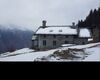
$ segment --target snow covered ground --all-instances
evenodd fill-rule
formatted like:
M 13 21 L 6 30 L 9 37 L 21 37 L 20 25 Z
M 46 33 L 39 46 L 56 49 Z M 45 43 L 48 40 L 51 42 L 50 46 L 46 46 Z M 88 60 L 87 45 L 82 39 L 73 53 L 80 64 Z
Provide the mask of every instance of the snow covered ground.
M 6 57 L 2 55 L 2 56 L 0 57 L 0 61 L 13 61 L 14 62 L 14 61 L 34 61 L 34 59 L 43 57 L 43 56 L 47 56 L 53 53 L 55 50 L 50 50 L 50 51 L 40 51 L 40 52 L 34 52 L 34 50 L 33 51 L 29 49 L 29 50 L 24 49 L 25 51 L 23 52 L 23 50 L 19 50 L 18 53 L 20 53 L 19 55 L 15 55 L 15 56 L 7 56 Z M 13 54 L 13 53 L 9 53 L 9 54 Z M 17 51 L 16 51 L 17 52 Z M 31 52 L 30 52 L 31 51 Z M 16 54 L 17 54 L 17 53 Z
M 53 54 L 54 52 L 58 50 L 63 50 L 61 49 L 65 50 L 69 48 L 73 49 L 77 48 L 75 49 L 85 49 L 85 53 L 86 51 L 88 53 L 87 57 L 83 60 L 78 60 L 81 61 L 100 61 L 100 43 L 91 43 L 93 44 L 81 45 L 72 46 L 68 47 L 70 46 L 66 47 L 62 47 L 57 49 L 54 49 L 46 51 L 40 51 L 36 52 L 33 50 L 26 48 L 19 50 L 16 51 L 11 53 L 9 52 L 5 53 L 1 55 L 0 56 L 0 61 L 4 62 L 7 61 L 14 61 L 12 62 L 19 61 L 33 61 L 37 59 L 37 58 L 41 58 L 46 57 Z M 56 58 L 52 57 L 53 58 L 49 58 L 53 60 L 51 61 L 72 61 L 70 60 L 57 60 Z M 49 59 L 47 60 L 49 61 Z
M 84 58 L 86 59 L 82 61 L 100 61 L 100 46 L 96 47 L 90 49 L 88 49 L 86 50 L 91 53 L 90 54 L 87 58 Z

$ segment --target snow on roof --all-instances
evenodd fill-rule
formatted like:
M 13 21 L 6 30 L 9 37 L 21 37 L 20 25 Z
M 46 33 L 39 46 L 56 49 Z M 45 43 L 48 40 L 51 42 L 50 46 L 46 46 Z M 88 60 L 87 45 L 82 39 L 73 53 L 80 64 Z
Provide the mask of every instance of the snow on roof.
M 85 28 L 84 29 L 80 29 L 79 37 L 91 37 L 91 34 L 89 30 Z
M 74 29 L 70 27 L 55 27 L 51 26 L 53 27 L 40 28 L 37 30 L 36 34 L 54 34 L 67 35 L 77 35 L 77 29 Z
M 36 40 L 37 36 L 33 35 L 32 38 L 32 40 Z
M 65 44 L 61 45 L 61 47 L 69 47 L 77 45 L 75 44 Z
M 93 38 L 89 38 L 88 41 L 93 41 Z

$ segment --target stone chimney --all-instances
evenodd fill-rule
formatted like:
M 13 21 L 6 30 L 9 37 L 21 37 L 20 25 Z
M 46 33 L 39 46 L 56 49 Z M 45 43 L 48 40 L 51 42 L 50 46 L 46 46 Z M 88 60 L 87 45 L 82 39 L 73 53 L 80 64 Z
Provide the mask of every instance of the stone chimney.
M 75 22 L 72 22 L 72 26 L 75 27 Z
M 42 27 L 45 28 L 46 28 L 46 20 L 43 20 L 42 23 Z
M 72 22 L 72 28 L 76 29 L 74 28 L 76 28 L 75 22 Z

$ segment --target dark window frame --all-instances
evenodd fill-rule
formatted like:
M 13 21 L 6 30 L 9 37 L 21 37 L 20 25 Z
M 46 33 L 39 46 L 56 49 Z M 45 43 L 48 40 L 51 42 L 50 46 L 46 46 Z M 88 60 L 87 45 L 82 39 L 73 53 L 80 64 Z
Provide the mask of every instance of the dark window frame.
M 82 45 L 85 45 L 85 42 L 83 40 Z
M 67 35 L 64 37 L 68 38 L 70 36 Z
M 46 38 L 48 36 L 44 35 L 43 34 L 43 38 Z
M 64 44 L 68 44 L 68 41 L 64 41 Z
M 63 32 L 63 30 L 59 30 L 59 32 Z
M 53 38 L 56 38 L 58 36 L 54 35 L 53 34 Z
M 46 46 L 47 42 L 46 40 L 43 40 L 43 46 Z
M 76 34 L 74 37 L 73 35 L 73 38 L 77 38 Z
M 53 41 L 53 46 L 56 46 L 57 45 L 57 41 Z

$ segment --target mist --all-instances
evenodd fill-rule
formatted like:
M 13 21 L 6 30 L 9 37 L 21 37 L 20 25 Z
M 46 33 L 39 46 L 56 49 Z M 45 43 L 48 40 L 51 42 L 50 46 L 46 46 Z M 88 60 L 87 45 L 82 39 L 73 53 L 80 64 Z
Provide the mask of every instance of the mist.
M 100 0 L 0 0 L 0 24 L 13 24 L 20 25 L 24 27 L 26 27 L 30 29 L 34 29 L 33 30 L 37 28 L 41 25 L 42 20 L 47 20 L 48 23 L 46 24 L 51 25 L 69 25 L 73 22 L 76 22 L 76 24 L 78 20 L 83 19 L 88 15 L 90 10 L 93 9 L 100 7 Z

